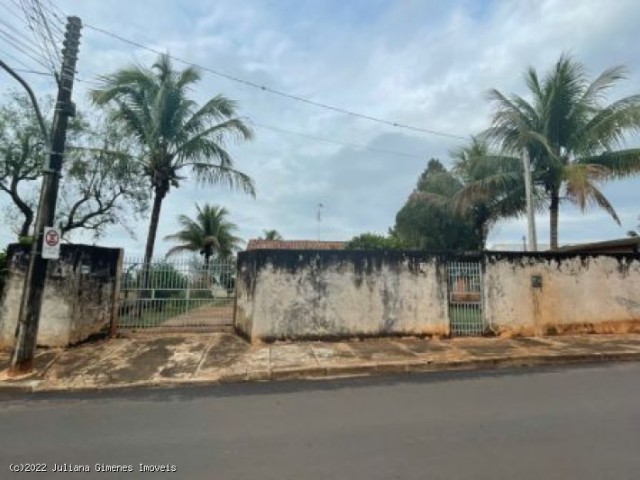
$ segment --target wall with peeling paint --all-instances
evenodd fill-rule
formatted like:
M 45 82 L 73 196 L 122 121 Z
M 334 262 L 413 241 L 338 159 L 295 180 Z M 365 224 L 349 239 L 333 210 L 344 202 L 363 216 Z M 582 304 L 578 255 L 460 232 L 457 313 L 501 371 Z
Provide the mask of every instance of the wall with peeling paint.
M 540 254 L 536 255 L 487 253 L 485 257 L 485 318 L 499 332 L 533 335 L 568 332 L 624 332 L 636 327 L 640 321 L 640 256 L 636 254 Z M 537 282 L 541 282 L 539 286 L 532 286 Z
M 640 331 L 640 254 L 521 253 L 487 252 L 481 255 L 431 254 L 412 252 L 306 251 L 257 250 L 239 254 L 235 324 L 237 331 L 252 341 L 265 340 L 423 334 L 447 335 L 450 331 L 448 310 L 447 263 L 453 260 L 476 260 L 482 263 L 484 317 L 488 327 L 496 333 L 536 335 L 569 332 L 615 332 Z M 541 281 L 541 286 L 534 286 L 534 279 Z
M 448 334 L 449 329 L 446 305 L 446 282 L 441 265 L 436 256 L 412 252 L 306 251 L 258 250 L 239 254 L 235 326 L 237 330 L 252 340 L 261 340 L 421 334 Z
M 38 345 L 56 347 L 78 343 L 108 327 L 111 321 L 117 294 L 116 290 L 119 265 L 123 250 L 80 245 L 61 245 L 61 259 L 49 262 L 38 335 Z M 4 291 L 0 300 L 0 348 L 12 348 L 20 305 L 24 279 L 31 248 L 19 245 L 10 245 L 8 251 L 8 276 Z

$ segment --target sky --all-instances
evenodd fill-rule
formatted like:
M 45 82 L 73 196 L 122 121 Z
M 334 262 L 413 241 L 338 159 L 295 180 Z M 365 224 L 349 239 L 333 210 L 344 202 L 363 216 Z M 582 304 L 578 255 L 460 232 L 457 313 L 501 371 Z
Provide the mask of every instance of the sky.
M 467 138 L 488 127 L 491 110 L 486 91 L 494 87 L 505 93 L 526 94 L 522 73 L 531 66 L 544 73 L 563 52 L 570 52 L 585 65 L 592 78 L 607 67 L 623 64 L 629 68 L 629 78 L 611 92 L 610 101 L 637 92 L 640 76 L 640 44 L 637 40 L 640 6 L 636 0 L 453 0 L 445 2 L 437 0 L 217 0 L 213 2 L 177 0 L 97 1 L 48 0 L 65 14 L 80 16 L 84 25 L 73 97 L 81 110 L 90 108 L 86 93 L 97 76 L 135 63 L 150 64 L 156 55 L 89 28 L 98 27 L 213 70 L 310 100 L 394 122 Z M 237 101 L 240 115 L 254 122 L 254 141 L 229 146 L 237 168 L 253 177 L 257 191 L 256 199 L 221 187 L 200 187 L 190 180 L 169 194 L 162 207 L 156 252 L 161 257 L 172 245 L 162 238 L 178 230 L 177 215 L 195 215 L 195 204 L 211 203 L 227 207 L 242 239 L 256 238 L 268 229 L 277 229 L 285 239 L 347 240 L 363 232 L 385 234 L 410 194 L 430 157 L 449 165 L 449 152 L 465 141 L 396 127 L 295 101 L 203 71 L 202 81 L 191 92 L 199 103 L 219 93 Z M 637 204 L 640 177 L 606 184 L 603 189 L 623 221 L 620 227 L 601 210 L 591 209 L 584 213 L 564 203 L 560 213 L 560 244 L 624 237 L 628 230 L 637 228 L 640 209 Z M 136 239 L 120 227 L 110 227 L 105 236 L 96 241 L 89 235 L 75 235 L 74 241 L 124 248 L 128 257 L 142 256 L 148 225 L 147 217 L 132 221 Z M 525 218 L 500 222 L 491 230 L 488 245 L 521 244 L 526 231 Z M 24 74 L 39 95 L 55 94 L 55 84 L 48 76 Z M 539 243 L 549 243 L 548 214 L 536 214 Z M 12 241 L 13 235 L 8 225 L 0 225 L 0 244 Z M 0 91 L 4 95 L 17 84 L 0 75 Z M 1 12 L 18 11 L 12 0 L 0 0 Z M 13 15 L 3 15 L 16 29 L 25 28 Z M 41 70 L 31 59 L 14 52 L 23 62 Z M 0 56 L 10 51 L 0 37 Z M 6 209 L 8 199 L 0 196 L 0 208 Z M 638 145 L 638 139 L 630 136 L 628 146 Z

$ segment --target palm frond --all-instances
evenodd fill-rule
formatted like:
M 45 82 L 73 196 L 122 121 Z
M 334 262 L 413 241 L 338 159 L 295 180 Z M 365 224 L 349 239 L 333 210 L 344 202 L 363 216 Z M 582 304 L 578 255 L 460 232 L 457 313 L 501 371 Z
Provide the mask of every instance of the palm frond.
M 598 187 L 597 181 L 606 178 L 609 174 L 609 170 L 605 167 L 598 165 L 585 165 L 576 164 L 568 166 L 565 170 L 565 186 L 567 198 L 579 206 L 582 211 L 586 210 L 589 205 L 598 205 L 610 214 L 619 225 L 620 219 L 612 206 Z
M 197 181 L 201 184 L 224 184 L 231 189 L 238 189 L 254 197 L 256 193 L 255 187 L 253 181 L 250 176 L 227 166 L 218 165 L 202 162 L 192 162 L 194 163 L 183 164 L 184 167 L 191 167 Z
M 628 69 L 624 66 L 616 66 L 607 69 L 600 74 L 588 87 L 585 91 L 582 98 L 582 102 L 593 106 L 597 106 L 607 92 L 616 85 L 615 83 L 628 77 Z
M 451 202 L 451 198 L 445 195 L 429 192 L 419 191 L 415 191 L 410 195 L 409 200 L 413 202 L 418 201 L 423 201 L 438 207 L 444 208 L 448 208 Z
M 608 178 L 617 179 L 622 179 L 640 173 L 640 148 L 629 149 L 611 152 L 605 152 L 599 155 L 581 158 L 576 160 L 576 165 L 599 165 L 608 169 Z
M 582 154 L 589 154 L 601 150 L 608 150 L 612 148 L 621 146 L 627 133 L 640 132 L 640 95 L 632 95 L 619 100 L 597 111 L 577 134 L 574 142 L 577 153 Z
M 191 252 L 195 251 L 192 245 L 178 245 L 169 249 L 166 254 L 165 257 L 169 257 L 185 252 Z

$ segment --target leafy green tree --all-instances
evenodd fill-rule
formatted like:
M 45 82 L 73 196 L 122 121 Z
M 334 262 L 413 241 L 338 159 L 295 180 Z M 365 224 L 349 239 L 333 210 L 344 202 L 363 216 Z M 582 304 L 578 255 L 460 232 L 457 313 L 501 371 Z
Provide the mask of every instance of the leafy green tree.
M 113 105 L 112 120 L 123 127 L 137 142 L 142 152 L 140 159 L 143 172 L 153 189 L 153 202 L 145 252 L 145 264 L 150 263 L 153 253 L 162 203 L 172 187 L 177 189 L 184 178 L 183 172 L 190 171 L 198 182 L 205 184 L 225 183 L 231 187 L 238 187 L 251 195 L 255 195 L 252 179 L 234 168 L 233 160 L 225 148 L 226 142 L 233 138 L 248 140 L 252 135 L 251 131 L 237 115 L 235 103 L 221 95 L 217 95 L 200 106 L 189 97 L 191 87 L 201 79 L 197 69 L 190 67 L 180 71 L 174 68 L 168 55 L 161 55 L 150 68 L 135 66 L 123 69 L 102 78 L 103 87 L 92 91 L 92 99 L 98 105 Z
M 180 231 L 174 234 L 166 236 L 165 239 L 180 242 L 168 251 L 167 256 L 171 256 L 185 251 L 196 252 L 203 256 L 206 268 L 208 268 L 211 259 L 214 255 L 220 258 L 228 258 L 239 249 L 242 240 L 232 233 L 237 230 L 237 226 L 228 220 L 228 211 L 223 207 L 205 204 L 202 208 L 196 204 L 197 216 L 194 220 L 185 215 L 179 215 L 178 221 L 182 227 Z
M 142 180 L 138 166 L 132 159 L 134 152 L 133 148 L 117 129 L 105 122 L 99 120 L 89 124 L 79 112 L 70 124 L 68 145 L 65 153 L 59 199 L 55 222 L 61 229 L 64 238 L 68 238 L 73 232 L 81 229 L 94 231 L 95 236 L 100 236 L 109 225 L 119 224 L 127 228 L 127 218 L 135 218 L 147 209 L 148 190 Z M 0 108 L 0 191 L 8 195 L 13 205 L 4 213 L 8 224 L 17 226 L 16 232 L 19 239 L 28 237 L 34 222 L 38 191 L 38 181 L 42 178 L 45 152 L 39 127 L 30 102 L 24 94 L 12 94 Z M 39 102 L 46 105 L 51 102 Z
M 420 177 L 416 188 L 405 205 L 397 214 L 395 229 L 400 239 L 410 248 L 433 250 L 474 250 L 483 248 L 483 237 L 475 229 L 471 218 L 465 214 L 456 213 L 451 207 L 454 197 L 462 189 L 463 183 L 444 167 L 440 161 L 431 158 L 426 169 Z
M 277 230 L 273 229 L 271 230 L 264 230 L 263 235 L 260 239 L 267 240 L 283 240 L 283 238 Z
M 640 171 L 640 148 L 621 149 L 626 135 L 640 130 L 640 95 L 627 96 L 612 103 L 605 102 L 608 91 L 628 75 L 623 67 L 608 68 L 592 81 L 588 79 L 583 65 L 564 53 L 542 80 L 535 69 L 530 68 L 524 76 L 531 98 L 530 102 L 518 95 L 506 96 L 496 89 L 489 92 L 494 111 L 491 128 L 486 132 L 487 138 L 499 145 L 501 149 L 511 155 L 520 156 L 524 148 L 528 151 L 532 163 L 534 184 L 544 192 L 550 215 L 550 241 L 552 249 L 557 249 L 560 202 L 568 201 L 577 205 L 584 211 L 589 205 L 599 206 L 609 213 L 616 222 L 620 221 L 613 207 L 598 186 L 601 182 L 633 175 Z M 491 185 L 486 185 L 485 194 L 491 194 Z
M 12 93 L 8 96 L 8 101 L 0 107 L 0 191 L 8 195 L 22 217 L 18 231 L 18 237 L 25 237 L 29 235 L 35 214 L 33 206 L 26 198 L 22 188 L 25 183 L 34 182 L 42 177 L 42 165 L 44 160 L 45 150 L 37 120 L 29 99 L 26 95 Z
M 347 243 L 345 248 L 348 250 L 397 250 L 405 247 L 404 243 L 398 238 L 392 234 L 387 236 L 371 233 L 364 233 L 354 237 Z

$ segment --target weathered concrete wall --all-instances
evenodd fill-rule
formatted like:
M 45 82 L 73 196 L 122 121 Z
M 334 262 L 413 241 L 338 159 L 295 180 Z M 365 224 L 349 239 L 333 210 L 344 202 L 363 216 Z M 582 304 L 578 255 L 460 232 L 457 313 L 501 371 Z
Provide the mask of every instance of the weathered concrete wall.
M 264 250 L 240 253 L 235 328 L 252 340 L 261 340 L 414 334 L 449 334 L 446 306 L 446 281 L 435 257 L 413 252 L 393 252 L 377 253 L 354 251 L 286 251 Z
M 80 245 L 61 245 L 61 259 L 49 262 L 38 335 L 38 344 L 44 346 L 65 346 L 79 342 L 109 326 L 112 319 L 118 274 L 118 261 L 122 254 L 122 250 Z M 0 348 L 10 348 L 13 344 L 21 298 L 24 279 L 31 248 L 18 245 L 10 245 L 8 251 L 8 279 L 0 303 Z
M 485 317 L 498 332 L 518 334 L 537 335 L 568 332 L 622 332 L 640 329 L 640 254 L 564 254 L 558 253 L 524 254 L 488 253 L 485 257 Z M 533 286 L 540 281 L 542 286 Z
M 435 255 L 414 252 L 302 251 L 263 250 L 240 253 L 238 262 L 235 328 L 252 341 L 261 340 L 421 334 L 447 335 L 450 331 L 446 266 L 450 260 L 482 261 L 484 317 L 488 328 L 498 333 L 535 335 L 569 332 L 615 332 L 640 331 L 640 254 L 515 253 L 489 252 L 477 256 Z

